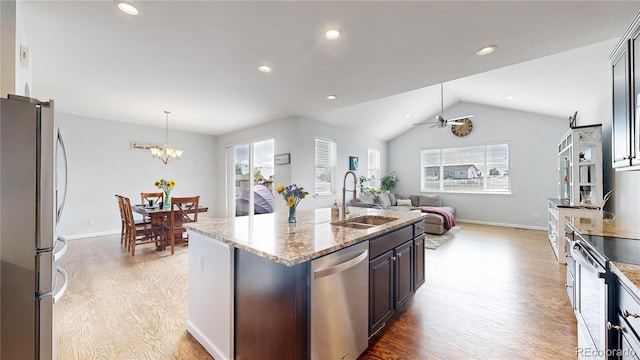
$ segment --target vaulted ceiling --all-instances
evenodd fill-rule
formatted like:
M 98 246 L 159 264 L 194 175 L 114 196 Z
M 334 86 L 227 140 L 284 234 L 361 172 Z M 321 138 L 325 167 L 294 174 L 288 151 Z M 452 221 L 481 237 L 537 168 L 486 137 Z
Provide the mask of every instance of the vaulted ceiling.
M 218 135 L 289 116 L 306 116 L 335 125 L 365 131 L 376 128 L 372 135 L 387 140 L 440 111 L 439 82 L 445 82 L 445 103 L 464 101 L 490 104 L 564 117 L 603 91 L 599 84 L 607 81 L 606 56 L 640 8 L 638 1 L 410 1 L 354 2 L 330 1 L 132 1 L 141 11 L 135 18 L 119 11 L 113 1 L 18 1 L 18 15 L 31 54 L 32 96 L 55 99 L 57 112 L 163 127 L 165 110 L 171 110 L 170 128 Z M 497 44 L 497 52 L 483 57 L 474 54 L 481 46 Z M 333 27 L 342 33 L 337 40 L 326 40 L 324 33 Z M 257 71 L 260 64 L 272 67 L 270 74 Z M 504 104 L 506 95 L 517 98 Z M 325 99 L 330 94 L 338 96 L 334 101 Z

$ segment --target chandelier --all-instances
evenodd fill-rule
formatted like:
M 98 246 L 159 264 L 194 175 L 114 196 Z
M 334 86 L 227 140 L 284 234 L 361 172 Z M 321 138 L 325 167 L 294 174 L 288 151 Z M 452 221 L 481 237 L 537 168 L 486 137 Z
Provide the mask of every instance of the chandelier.
M 155 147 L 150 149 L 152 156 L 160 159 L 165 165 L 172 160 L 181 158 L 183 151 L 181 150 L 173 149 L 169 147 L 168 138 L 168 134 L 169 130 L 168 127 L 168 119 L 170 112 L 165 110 L 164 112 L 166 115 L 166 127 L 165 142 L 163 146 L 159 147 Z

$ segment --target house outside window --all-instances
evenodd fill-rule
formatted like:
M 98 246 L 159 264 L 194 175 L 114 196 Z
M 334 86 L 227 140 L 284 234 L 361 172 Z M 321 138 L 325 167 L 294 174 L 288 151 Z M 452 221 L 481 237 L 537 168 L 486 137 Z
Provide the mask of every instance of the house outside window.
M 467 192 L 490 193 L 510 193 L 509 158 L 509 143 L 456 148 L 436 149 L 426 149 L 421 151 L 421 192 Z
M 373 188 L 378 188 L 380 183 L 380 152 L 377 150 L 372 150 L 368 149 L 367 173 L 367 177 L 368 187 Z
M 334 194 L 334 181 L 336 169 L 336 150 L 337 146 L 335 141 L 315 138 L 315 182 L 314 191 L 316 195 L 323 195 Z

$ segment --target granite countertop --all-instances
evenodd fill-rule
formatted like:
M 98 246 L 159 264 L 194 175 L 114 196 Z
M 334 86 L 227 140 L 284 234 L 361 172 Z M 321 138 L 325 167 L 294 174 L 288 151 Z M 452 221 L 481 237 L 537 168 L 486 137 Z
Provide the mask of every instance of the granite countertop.
M 573 225 L 581 234 L 588 235 L 634 239 L 640 240 L 640 224 L 635 224 L 627 222 L 622 222 L 611 219 L 604 219 L 600 217 L 596 217 L 592 218 L 588 217 L 574 217 L 569 219 L 569 220 Z
M 628 288 L 635 293 L 636 296 L 640 298 L 640 266 L 636 265 L 614 262 L 610 262 L 612 272 L 617 275 L 620 280 L 627 285 Z
M 416 222 L 425 218 L 426 214 L 420 212 L 398 211 L 389 211 L 374 209 L 350 207 L 347 219 L 368 215 L 398 218 L 393 221 L 367 229 L 350 228 L 331 224 L 331 209 L 327 208 L 297 211 L 296 233 L 288 235 L 288 214 L 282 213 L 274 213 L 223 219 L 200 217 L 198 222 L 184 225 L 190 230 L 235 246 L 235 247 L 289 266 L 299 264 L 322 256 Z

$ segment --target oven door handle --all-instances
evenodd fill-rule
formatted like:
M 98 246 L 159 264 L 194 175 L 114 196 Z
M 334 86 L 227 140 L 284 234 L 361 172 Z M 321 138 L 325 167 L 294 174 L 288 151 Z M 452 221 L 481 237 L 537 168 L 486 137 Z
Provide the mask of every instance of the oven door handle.
M 603 279 L 605 278 L 606 270 L 598 264 L 594 264 L 588 261 L 585 257 L 581 252 L 577 250 L 582 247 L 577 241 L 572 241 L 570 248 L 570 253 L 574 260 L 584 268 L 596 274 L 597 277 Z

